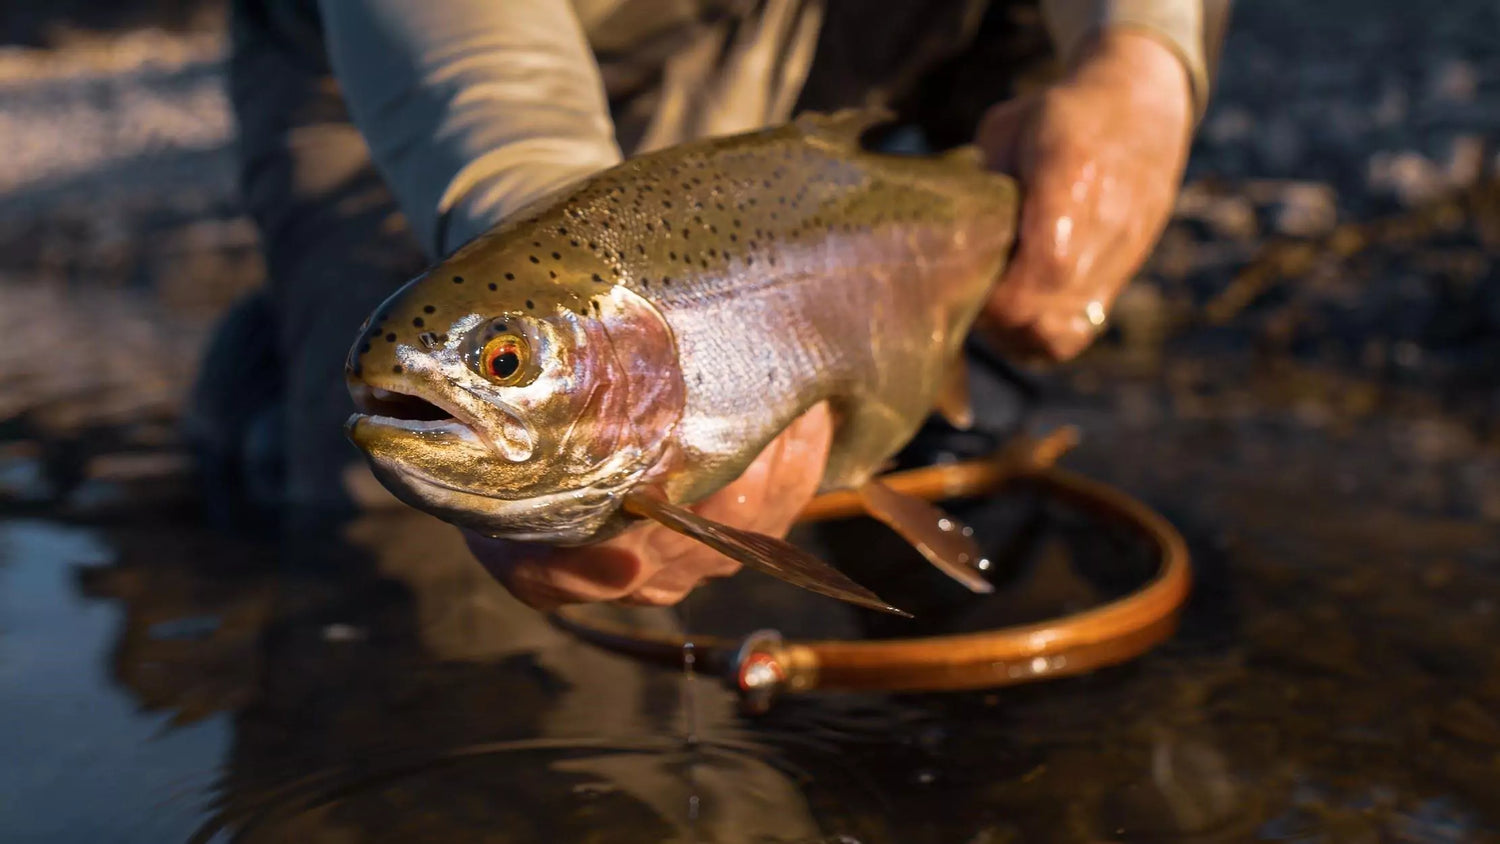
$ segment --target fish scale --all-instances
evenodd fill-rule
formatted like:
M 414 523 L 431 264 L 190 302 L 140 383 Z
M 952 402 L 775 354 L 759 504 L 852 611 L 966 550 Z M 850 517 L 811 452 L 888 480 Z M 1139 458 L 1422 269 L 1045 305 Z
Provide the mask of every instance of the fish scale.
M 946 254 L 966 196 L 975 194 L 972 171 L 960 185 L 951 177 L 934 181 L 930 160 L 887 158 L 894 171 L 884 175 L 834 145 L 808 145 L 805 132 L 793 127 L 712 143 L 684 158 L 652 157 L 627 164 L 583 191 L 549 216 L 573 220 L 579 243 L 595 243 L 611 277 L 651 298 L 674 329 L 690 385 L 681 441 L 698 470 L 672 486 L 674 497 L 692 501 L 738 475 L 746 466 L 745 433 L 762 444 L 823 396 L 802 386 L 823 379 L 858 384 L 862 375 L 871 396 L 905 392 L 907 401 L 885 401 L 885 406 L 910 405 L 888 413 L 865 410 L 876 418 L 904 417 L 893 426 L 915 430 L 931 404 L 930 395 L 963 332 L 956 325 L 973 316 L 960 307 L 940 329 L 950 343 L 909 356 L 918 366 L 908 367 L 859 353 L 876 345 L 828 338 L 852 333 L 844 319 L 829 327 L 795 318 L 826 305 L 828 295 L 846 296 L 848 312 L 871 314 L 870 330 L 885 312 L 929 308 L 915 290 L 942 294 L 941 284 L 902 285 L 901 270 L 911 271 L 927 253 Z M 991 229 L 991 263 L 1009 247 L 1014 191 L 998 177 L 988 177 L 974 218 Z M 827 486 L 857 482 L 890 454 L 850 453 L 836 441 Z M 763 409 L 760 399 L 769 388 L 801 394 L 761 426 L 745 425 Z M 995 276 L 955 267 L 954 280 L 969 288 L 964 298 L 970 305 Z M 790 328 L 800 334 L 796 343 L 756 342 L 751 356 L 731 338 L 774 338 Z M 887 288 L 861 299 L 861 282 Z M 856 432 L 846 439 L 851 447 L 870 441 Z M 840 366 L 856 354 L 864 369 Z M 535 219 L 545 231 L 548 214 Z
M 407 285 L 376 311 L 349 357 L 350 382 L 361 390 L 416 397 L 445 409 L 507 461 L 474 450 L 455 428 L 426 434 L 427 450 L 452 449 L 448 467 L 412 440 L 368 424 L 364 447 L 383 479 L 400 496 L 414 474 L 454 493 L 404 494 L 403 499 L 499 535 L 537 535 L 517 525 L 537 521 L 535 491 L 549 488 L 610 511 L 577 517 L 572 542 L 601 538 L 622 527 L 618 501 L 633 485 L 650 481 L 671 503 L 693 503 L 735 479 L 773 438 L 807 409 L 826 400 L 835 414 L 835 432 L 823 480 L 825 488 L 858 487 L 910 438 L 934 406 L 959 357 L 964 337 L 1006 260 L 1014 234 L 1018 193 L 1011 179 L 985 171 L 972 149 L 928 157 L 881 155 L 860 148 L 859 135 L 885 116 L 877 112 L 846 112 L 805 116 L 781 128 L 684 145 L 633 159 L 524 209 Z M 538 383 L 496 388 L 475 367 L 474 321 L 507 319 L 547 337 Z M 593 431 L 614 445 L 607 466 L 548 458 L 562 443 Z M 594 418 L 604 407 L 633 408 L 631 419 Z

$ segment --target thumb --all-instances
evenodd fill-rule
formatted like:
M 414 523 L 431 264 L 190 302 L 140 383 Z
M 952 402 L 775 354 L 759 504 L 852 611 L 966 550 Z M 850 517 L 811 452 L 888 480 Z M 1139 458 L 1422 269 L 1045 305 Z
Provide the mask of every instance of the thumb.
M 976 131 L 975 142 L 984 153 L 986 165 L 993 170 L 1018 176 L 1024 164 L 1023 148 L 1027 134 L 1026 129 L 1033 119 L 1040 100 L 1032 94 L 995 105 L 988 109 L 982 118 Z

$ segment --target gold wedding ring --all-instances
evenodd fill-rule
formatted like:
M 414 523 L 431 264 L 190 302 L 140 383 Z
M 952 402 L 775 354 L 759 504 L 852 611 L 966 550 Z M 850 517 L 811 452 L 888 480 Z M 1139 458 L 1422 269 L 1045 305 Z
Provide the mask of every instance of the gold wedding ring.
M 1107 321 L 1107 313 L 1104 304 L 1099 300 L 1092 300 L 1086 306 L 1084 310 L 1084 316 L 1094 332 L 1097 333 L 1103 329 Z

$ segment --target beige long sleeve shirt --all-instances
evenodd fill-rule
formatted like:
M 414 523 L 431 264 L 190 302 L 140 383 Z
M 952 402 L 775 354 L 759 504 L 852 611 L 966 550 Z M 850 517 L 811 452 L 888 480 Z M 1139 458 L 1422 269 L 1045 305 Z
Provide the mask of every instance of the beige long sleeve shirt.
M 622 34 L 613 15 L 622 0 L 318 0 L 331 61 L 354 119 L 422 245 L 434 256 L 445 254 L 531 201 L 621 160 L 596 49 L 621 49 L 629 38 L 664 51 L 661 92 L 632 153 L 692 138 L 746 131 L 788 119 L 809 68 L 820 24 L 819 4 L 785 0 L 765 0 L 761 13 L 736 30 L 730 44 L 711 39 L 669 38 L 674 23 L 691 20 L 697 0 L 665 0 L 645 31 Z M 1132 27 L 1158 37 L 1183 60 L 1200 113 L 1209 91 L 1213 21 L 1205 22 L 1205 7 L 1227 6 L 1228 0 L 1043 0 L 1044 20 L 1060 54 L 1066 59 L 1101 28 Z

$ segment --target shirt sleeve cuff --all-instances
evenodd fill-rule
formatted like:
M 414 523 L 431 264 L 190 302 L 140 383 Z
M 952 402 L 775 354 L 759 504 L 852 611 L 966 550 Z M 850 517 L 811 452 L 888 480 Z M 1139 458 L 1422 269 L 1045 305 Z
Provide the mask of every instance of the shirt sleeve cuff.
M 1104 30 L 1120 28 L 1135 30 L 1156 39 L 1179 57 L 1188 75 L 1194 107 L 1195 122 L 1201 118 L 1207 106 L 1211 87 L 1205 44 L 1203 0 L 1043 0 L 1042 9 L 1045 23 L 1061 58 L 1069 62 L 1091 37 Z

